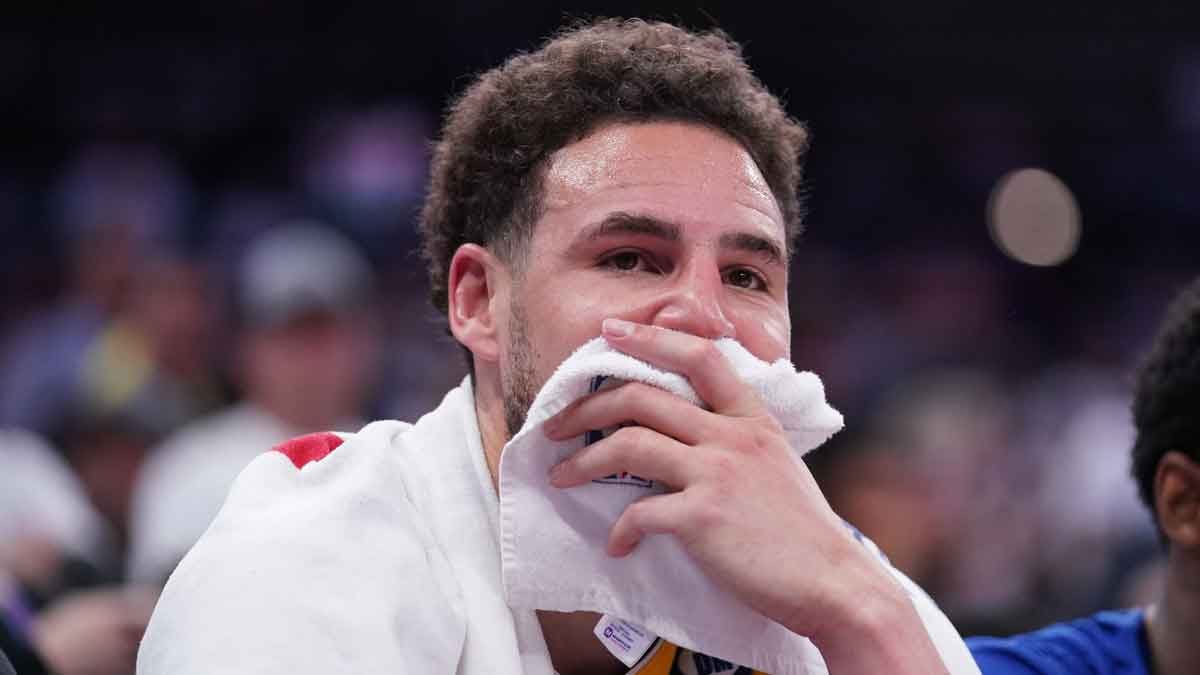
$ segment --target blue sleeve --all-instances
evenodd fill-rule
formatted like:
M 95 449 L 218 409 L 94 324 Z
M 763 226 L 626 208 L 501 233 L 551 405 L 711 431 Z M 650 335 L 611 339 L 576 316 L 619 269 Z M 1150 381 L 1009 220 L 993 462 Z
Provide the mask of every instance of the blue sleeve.
M 983 675 L 1069 675 L 1070 671 L 1065 669 L 1061 661 L 1037 648 L 1036 643 L 1026 640 L 972 637 L 965 640 Z
M 1139 609 L 1101 612 L 1089 617 L 1049 626 L 1034 632 L 1006 638 L 978 637 L 968 638 L 966 642 L 983 675 L 1147 675 L 1149 659 L 1145 644 L 1143 612 Z

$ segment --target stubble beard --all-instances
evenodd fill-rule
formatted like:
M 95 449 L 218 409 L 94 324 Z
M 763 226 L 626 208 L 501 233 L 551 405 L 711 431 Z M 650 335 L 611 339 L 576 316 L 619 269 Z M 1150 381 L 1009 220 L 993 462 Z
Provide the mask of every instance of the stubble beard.
M 501 382 L 508 439 L 512 438 L 523 426 L 529 411 L 540 388 L 534 365 L 536 361 L 536 353 L 528 337 L 527 328 L 528 324 L 522 306 L 519 301 L 514 300 L 509 315 L 510 343 L 505 371 Z

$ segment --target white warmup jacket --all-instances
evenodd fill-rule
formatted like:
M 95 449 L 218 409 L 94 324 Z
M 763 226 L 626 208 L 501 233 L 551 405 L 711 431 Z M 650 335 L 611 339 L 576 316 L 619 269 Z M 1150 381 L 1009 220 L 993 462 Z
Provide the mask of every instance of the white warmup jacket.
M 484 459 L 470 384 L 466 381 L 447 395 L 440 406 L 413 425 L 392 421 L 373 422 L 329 453 L 320 440 L 259 456 L 238 476 L 219 515 L 169 578 L 139 651 L 138 675 L 207 675 L 225 673 L 296 675 L 337 673 L 439 675 L 551 675 L 553 671 L 535 611 L 512 611 L 504 601 L 498 543 L 498 499 Z M 959 636 L 924 593 L 908 582 L 907 587 L 951 673 L 979 673 Z M 630 672 L 660 673 L 668 651 L 695 658 L 705 673 L 745 673 L 750 671 L 661 643 Z

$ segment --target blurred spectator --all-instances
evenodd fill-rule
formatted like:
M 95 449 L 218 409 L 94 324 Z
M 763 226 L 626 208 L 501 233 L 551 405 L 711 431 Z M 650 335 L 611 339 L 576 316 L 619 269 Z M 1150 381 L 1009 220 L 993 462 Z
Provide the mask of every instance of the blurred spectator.
M 139 419 L 155 434 L 164 435 L 218 406 L 222 393 L 213 358 L 215 307 L 203 268 L 193 261 L 178 257 L 164 257 L 136 266 L 137 278 L 125 310 L 109 322 L 88 347 L 82 365 L 80 403 L 89 412 L 102 415 L 122 410 Z
M 24 585 L 47 597 L 56 593 L 65 560 L 73 558 L 97 567 L 111 546 L 112 534 L 103 518 L 87 496 L 86 489 L 71 468 L 51 446 L 34 435 L 13 430 L 0 431 L 0 465 L 5 469 L 0 474 L 0 565 Z
M 113 527 L 88 493 L 87 483 L 112 487 L 119 505 L 121 490 L 128 491 L 128 481 L 110 480 L 108 476 L 80 482 L 69 467 L 50 446 L 30 434 L 13 431 L 0 432 L 0 463 L 6 470 L 0 474 L 0 650 L 7 652 L 22 675 L 51 672 L 61 675 L 127 675 L 132 672 L 137 644 L 149 618 L 155 594 L 144 590 L 102 586 L 100 570 L 113 548 Z M 91 453 L 86 456 L 107 459 L 103 453 Z M 110 496 L 94 495 L 103 501 Z
M 150 147 L 101 145 L 85 149 L 63 175 L 55 195 L 62 244 L 67 258 L 66 292 L 53 309 L 31 319 L 11 335 L 0 359 L 0 423 L 48 433 L 77 398 L 85 350 L 111 317 L 125 306 L 136 269 L 178 238 L 189 187 L 177 168 L 163 154 Z
M 93 585 L 99 583 L 115 583 L 123 580 L 130 533 L 129 504 L 134 485 L 150 450 L 159 440 L 159 435 L 132 411 L 93 412 L 81 407 L 61 424 L 56 439 L 91 505 L 102 519 L 108 536 L 88 567 L 77 567 L 72 585 Z
M 375 337 L 370 320 L 373 278 L 368 263 L 351 243 L 338 234 L 315 225 L 300 223 L 275 228 L 254 241 L 241 262 L 237 287 L 239 318 L 234 376 L 244 393 L 244 401 L 185 427 L 155 451 L 138 482 L 133 503 L 133 535 L 129 567 L 130 579 L 161 583 L 215 516 L 233 479 L 254 456 L 291 437 L 316 430 L 357 428 L 364 413 L 376 361 Z

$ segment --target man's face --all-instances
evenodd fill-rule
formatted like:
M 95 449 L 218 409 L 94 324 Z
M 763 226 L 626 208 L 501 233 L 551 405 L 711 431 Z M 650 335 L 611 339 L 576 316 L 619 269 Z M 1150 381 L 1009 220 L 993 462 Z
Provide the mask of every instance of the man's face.
M 356 315 L 336 315 L 320 309 L 290 318 L 283 324 L 260 328 L 252 332 L 249 343 L 251 352 L 246 362 L 251 388 L 259 402 L 294 426 L 308 431 L 339 424 L 357 415 L 368 387 L 375 346 L 370 332 L 363 318 Z
M 612 317 L 681 331 L 707 338 L 733 337 L 763 361 L 789 356 L 790 326 L 787 298 L 786 237 L 782 217 L 770 189 L 749 154 L 734 140 L 703 126 L 675 122 L 609 125 L 556 153 L 548 167 L 544 189 L 544 213 L 534 230 L 525 255 L 518 258 L 504 336 L 501 375 L 510 435 L 518 430 L 534 397 L 556 366 L 581 344 L 600 334 L 602 320 Z

